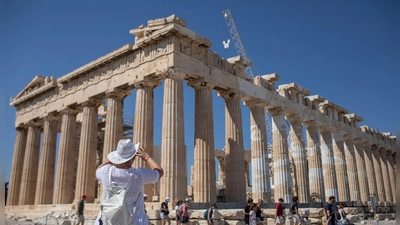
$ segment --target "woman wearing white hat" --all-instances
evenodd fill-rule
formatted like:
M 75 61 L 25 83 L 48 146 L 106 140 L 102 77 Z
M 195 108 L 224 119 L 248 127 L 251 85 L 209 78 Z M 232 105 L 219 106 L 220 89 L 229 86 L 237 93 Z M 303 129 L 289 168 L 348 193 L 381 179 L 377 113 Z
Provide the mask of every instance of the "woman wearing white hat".
M 108 160 L 99 166 L 96 171 L 96 178 L 101 181 L 104 192 L 110 184 L 109 178 L 113 182 L 115 182 L 122 186 L 126 187 L 128 206 L 132 213 L 134 207 L 137 207 L 133 216 L 133 224 L 141 224 L 148 225 L 148 218 L 145 212 L 144 205 L 144 199 L 141 194 L 143 191 L 144 184 L 156 183 L 163 175 L 163 170 L 159 164 L 149 155 L 144 150 L 139 147 L 139 143 L 134 145 L 131 139 L 121 139 L 119 142 L 116 150 L 107 155 Z M 133 168 L 132 165 L 137 156 L 147 163 L 151 169 L 141 168 Z M 99 225 L 99 218 L 102 216 L 100 212 L 94 224 Z

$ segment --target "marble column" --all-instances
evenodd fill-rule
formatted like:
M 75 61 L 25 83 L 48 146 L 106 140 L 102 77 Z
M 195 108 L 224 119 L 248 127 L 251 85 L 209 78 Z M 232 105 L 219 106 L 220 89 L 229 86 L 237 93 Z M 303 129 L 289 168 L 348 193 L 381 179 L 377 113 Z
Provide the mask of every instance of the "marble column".
M 374 170 L 375 168 L 375 175 L 377 187 L 377 201 L 384 202 L 386 201 L 385 196 L 384 183 L 382 175 L 381 165 L 379 152 L 378 147 L 379 146 L 373 145 L 372 147 Z
M 321 152 L 318 133 L 318 129 L 316 125 L 315 121 L 307 121 L 302 123 L 306 127 L 307 143 L 307 148 L 309 172 L 309 179 L 310 197 L 312 202 L 324 202 L 325 200 L 323 169 L 322 170 Z
M 163 118 L 162 124 L 161 165 L 164 170 L 164 175 L 160 182 L 160 200 L 164 200 L 167 196 L 174 200 L 177 199 L 184 199 L 187 195 L 186 166 L 185 168 L 186 162 L 185 154 L 186 149 L 184 141 L 184 107 L 183 84 L 184 74 L 176 72 L 170 72 L 164 82 Z
M 144 149 L 149 155 L 153 156 L 154 138 L 154 94 L 153 92 L 155 87 L 161 84 L 161 82 L 141 81 L 143 82 L 135 83 L 136 93 L 135 112 L 134 116 L 133 143 L 140 143 L 140 147 Z M 148 194 L 148 199 L 151 201 L 154 195 L 158 195 L 158 191 L 155 184 L 146 184 L 144 187 L 144 193 Z M 150 168 L 148 164 L 142 160 L 134 160 L 134 167 L 139 168 Z
M 125 96 L 129 94 L 129 93 L 121 91 L 116 90 L 116 91 L 106 93 L 107 105 L 106 120 L 105 124 L 104 139 L 103 151 L 102 162 L 108 161 L 107 156 L 108 154 L 116 149 L 119 141 L 123 136 L 123 100 Z
M 218 174 L 219 179 L 218 180 L 218 185 L 223 188 L 226 189 L 226 165 L 225 156 L 222 156 L 218 157 L 218 156 L 216 157 L 219 163 Z
M 48 115 L 44 120 L 43 130 L 42 149 L 40 155 L 38 178 L 36 189 L 35 205 L 46 204 L 51 204 L 53 200 L 53 187 L 54 183 L 55 167 L 56 146 L 57 136 L 57 122 L 59 118 L 53 115 Z
M 303 128 L 301 118 L 294 116 L 286 116 L 290 123 L 290 137 L 291 142 L 290 151 L 293 161 L 292 167 L 294 168 L 296 180 L 297 191 L 297 195 L 299 199 L 299 203 L 309 203 L 310 201 L 309 181 L 308 176 L 308 167 L 303 135 Z
M 340 131 L 334 131 L 331 133 L 332 137 L 333 149 L 335 165 L 337 182 L 338 192 L 338 198 L 337 196 L 335 200 L 345 202 L 350 200 L 349 192 L 348 187 L 348 179 L 347 174 L 346 159 L 345 161 L 343 138 L 344 132 Z
M 285 116 L 285 112 L 280 108 L 274 108 L 272 109 L 268 109 L 268 111 L 272 117 L 272 125 L 273 145 L 272 149 L 273 153 L 274 169 L 274 199 L 276 200 L 280 198 L 283 198 L 285 202 L 291 202 L 293 197 L 292 190 L 293 189 L 288 150 L 286 128 Z
M 252 180 L 252 199 L 263 199 L 267 203 L 271 202 L 271 188 L 269 166 L 267 161 L 268 155 L 267 132 L 265 120 L 264 104 L 258 104 L 255 102 L 246 102 L 246 104 L 250 109 L 251 143 L 251 158 Z
M 385 192 L 385 196 L 386 202 L 393 202 L 391 186 L 390 179 L 390 177 L 387 166 L 386 149 L 382 148 L 380 150 L 379 148 L 380 156 L 380 161 L 382 173 L 383 181 Z
M 76 115 L 79 111 L 69 108 L 61 111 L 62 115 L 62 119 L 60 135 L 58 154 L 56 173 L 56 178 L 54 195 L 53 204 L 67 204 L 73 202 L 74 178 L 75 153 L 76 141 L 76 132 L 77 128 L 76 121 Z
M 98 104 L 94 100 L 82 103 L 83 108 L 81 133 L 79 145 L 78 162 L 77 171 L 77 175 L 75 191 L 75 201 L 79 201 L 84 193 L 87 197 L 86 203 L 94 203 L 95 194 L 96 176 L 95 178 L 96 164 L 97 138 L 98 132 Z
M 362 140 L 358 138 L 357 137 L 354 141 L 355 154 L 358 177 L 360 194 L 360 198 L 362 202 L 364 202 L 368 200 L 369 189 L 366 171 L 366 169 L 364 157 L 364 151 L 362 143 Z
M 14 151 L 11 170 L 9 185 L 7 200 L 7 206 L 13 206 L 18 205 L 19 201 L 19 196 L 20 192 L 21 182 L 23 171 L 25 152 L 26 150 L 27 132 L 26 128 L 22 127 L 16 127 L 16 137 L 14 147 Z
M 377 186 L 376 182 L 374 166 L 373 162 L 373 158 L 372 154 L 371 145 L 369 142 L 363 142 L 364 154 L 364 158 L 367 175 L 368 184 L 369 188 L 369 195 L 377 196 Z
M 19 197 L 19 205 L 33 205 L 35 201 L 36 186 L 37 182 L 38 168 L 39 157 L 40 145 L 40 139 L 41 131 L 37 122 L 33 124 L 29 124 L 27 138 L 24 160 L 23 170 L 22 174 L 20 192 Z
M 396 177 L 396 172 L 394 167 L 394 163 L 393 156 L 391 151 L 387 151 L 387 156 L 386 154 L 387 160 L 387 166 L 389 174 L 390 183 L 391 185 L 391 189 L 392 193 L 393 201 L 396 202 L 396 185 L 395 181 Z
M 212 89 L 213 85 L 205 82 L 188 83 L 195 89 L 195 124 L 194 145 L 194 169 L 193 192 L 194 198 L 196 202 L 205 202 L 207 203 L 216 201 L 216 178 L 215 169 L 214 136 L 213 111 L 212 102 Z
M 350 196 L 350 201 L 361 201 L 359 190 L 360 190 L 359 185 L 357 168 L 356 164 L 356 160 L 354 148 L 354 144 L 351 135 L 345 135 L 344 138 L 344 149 L 346 161 L 348 180 L 349 184 Z
M 321 156 L 323 171 L 325 191 L 325 195 L 326 199 L 330 197 L 331 196 L 333 196 L 337 198 L 338 194 L 336 175 L 333 150 L 331 133 L 327 128 L 319 127 L 320 133 L 321 152 Z
M 225 99 L 225 128 L 226 132 L 225 136 L 226 172 L 226 202 L 246 202 L 246 190 L 244 160 L 243 134 L 242 123 L 242 118 L 240 100 L 242 96 L 238 94 L 232 93 L 224 93 L 219 95 Z

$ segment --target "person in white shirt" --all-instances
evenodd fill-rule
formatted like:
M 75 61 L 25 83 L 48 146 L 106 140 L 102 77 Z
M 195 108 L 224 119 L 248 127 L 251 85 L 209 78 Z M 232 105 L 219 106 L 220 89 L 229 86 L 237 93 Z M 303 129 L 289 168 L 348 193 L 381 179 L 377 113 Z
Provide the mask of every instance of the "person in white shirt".
M 144 197 L 139 197 L 143 191 L 144 184 L 156 183 L 163 175 L 163 169 L 154 159 L 141 148 L 139 148 L 139 143 L 134 145 L 131 139 L 121 139 L 118 143 L 117 149 L 107 155 L 108 160 L 104 162 L 96 169 L 96 178 L 102 182 L 103 191 L 107 190 L 109 183 L 109 173 L 111 173 L 111 181 L 117 183 L 122 186 L 126 186 L 129 180 L 132 180 L 127 187 L 127 195 L 128 207 L 132 212 L 135 204 L 138 206 L 132 216 L 132 222 L 136 225 L 148 225 L 148 218 L 145 212 L 144 201 Z M 136 158 L 139 158 L 148 163 L 150 169 L 142 168 L 133 168 L 132 165 Z M 100 225 L 101 212 L 100 211 L 94 225 Z

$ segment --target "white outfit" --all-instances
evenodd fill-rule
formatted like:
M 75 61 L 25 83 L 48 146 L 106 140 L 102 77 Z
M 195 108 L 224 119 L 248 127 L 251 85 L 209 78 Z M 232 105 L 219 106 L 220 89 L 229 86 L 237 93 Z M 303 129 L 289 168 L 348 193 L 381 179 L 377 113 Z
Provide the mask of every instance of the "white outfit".
M 116 182 L 122 186 L 126 186 L 131 174 L 132 174 L 131 185 L 126 188 L 127 192 L 127 200 L 129 208 L 132 212 L 136 202 L 138 200 L 136 212 L 133 216 L 133 220 L 135 225 L 148 225 L 148 218 L 145 212 L 144 205 L 144 201 L 143 197 L 137 200 L 141 191 L 143 194 L 143 186 L 146 184 L 154 183 L 158 181 L 159 177 L 159 171 L 142 168 L 134 169 L 136 168 L 122 169 L 114 167 L 111 172 L 111 181 Z M 96 175 L 97 179 L 101 181 L 103 190 L 105 191 L 109 185 L 109 169 L 112 165 L 106 165 L 96 170 Z M 95 222 L 95 225 L 99 225 L 99 218 L 102 216 L 100 211 Z
M 256 212 L 253 210 L 250 211 L 251 216 L 250 219 L 251 219 L 250 224 L 251 225 L 256 225 Z

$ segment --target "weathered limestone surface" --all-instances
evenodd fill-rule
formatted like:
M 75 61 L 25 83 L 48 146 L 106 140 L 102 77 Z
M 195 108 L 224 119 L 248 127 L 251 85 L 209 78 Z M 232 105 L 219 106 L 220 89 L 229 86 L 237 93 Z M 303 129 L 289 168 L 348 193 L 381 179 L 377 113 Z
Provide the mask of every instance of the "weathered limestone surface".
M 352 139 L 349 135 L 345 135 L 344 140 L 344 148 L 346 160 L 347 172 L 349 184 L 349 187 L 350 201 L 361 201 L 361 199 L 359 191 L 360 190 L 359 185 L 358 175 L 357 171 L 355 154 L 354 147 L 354 145 Z
M 54 187 L 54 204 L 63 204 L 72 203 L 74 198 L 73 193 L 73 176 L 70 175 L 74 173 L 74 169 L 73 165 L 75 164 L 74 154 L 76 145 L 76 117 L 77 111 L 72 109 L 67 109 L 62 111 L 62 120 L 60 136 L 59 148 L 59 152 L 57 161 L 56 180 Z
M 321 153 L 323 172 L 325 191 L 325 197 L 328 198 L 331 196 L 338 196 L 337 183 L 335 173 L 335 168 L 333 151 L 332 146 L 332 140 L 331 133 L 323 128 L 320 128 L 320 137 L 321 149 Z
M 377 187 L 377 200 L 381 202 L 383 202 L 386 200 L 385 197 L 384 185 L 381 167 L 380 157 L 378 147 L 375 145 L 373 145 L 372 148 L 373 158 L 373 162 L 375 171 L 375 175 Z
M 375 171 L 373 162 L 373 158 L 372 154 L 371 145 L 367 142 L 363 142 L 364 156 L 365 164 L 367 175 L 369 189 L 370 195 L 377 196 L 377 187 L 375 175 Z
M 11 171 L 8 194 L 7 205 L 11 206 L 18 205 L 19 201 L 19 197 L 23 170 L 25 150 L 26 150 L 26 143 L 27 133 L 26 129 L 21 127 L 17 127 L 16 130 L 16 136 L 14 148 L 14 152 Z
M 338 196 L 336 197 L 337 201 L 340 201 L 345 202 L 350 200 L 349 192 L 348 187 L 349 187 L 348 182 L 347 170 L 344 152 L 344 142 L 343 137 L 344 133 L 339 131 L 334 131 L 333 133 L 332 131 L 332 136 L 333 142 L 332 140 L 333 147 L 335 166 L 337 182 L 338 190 Z
M 357 168 L 359 184 L 360 192 L 360 197 L 363 202 L 368 200 L 369 189 L 366 171 L 364 156 L 364 151 L 362 147 L 362 143 L 360 139 L 355 139 L 354 141 L 355 155 Z
M 50 116 L 44 119 L 44 121 L 42 148 L 40 155 L 38 177 L 35 200 L 35 205 L 44 204 L 51 204 L 53 199 L 54 172 L 55 166 L 56 147 L 57 131 L 57 120 L 54 116 Z
M 392 195 L 390 180 L 390 175 L 388 171 L 386 154 L 386 150 L 382 148 L 380 150 L 379 148 L 380 156 L 380 160 L 382 172 L 383 182 L 384 182 L 385 196 L 386 201 L 391 202 L 393 202 Z
M 209 171 L 215 171 L 215 164 L 214 160 L 215 156 L 214 151 L 214 130 L 212 100 L 212 93 L 211 89 L 212 85 L 204 82 L 189 83 L 195 90 L 195 130 L 194 163 L 194 169 L 193 192 L 196 202 L 216 202 L 216 174 Z

